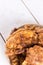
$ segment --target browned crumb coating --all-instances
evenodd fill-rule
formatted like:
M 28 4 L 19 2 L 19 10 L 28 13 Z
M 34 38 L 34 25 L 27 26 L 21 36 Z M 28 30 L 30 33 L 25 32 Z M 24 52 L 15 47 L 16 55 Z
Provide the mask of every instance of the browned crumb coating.
M 28 49 L 27 48 L 27 52 L 26 57 L 23 63 L 21 64 L 24 65 L 43 65 L 43 47 L 37 46 L 39 45 L 36 45 L 32 47 Z
M 11 64 L 12 65 L 43 65 L 43 48 L 39 46 L 37 46 L 31 47 L 34 45 L 39 45 L 43 46 L 43 26 L 33 25 L 28 24 L 30 25 L 25 25 L 17 29 L 13 30 L 13 31 L 10 35 L 8 39 L 6 41 L 6 53 L 10 60 Z M 26 59 L 24 56 L 26 53 Z M 27 48 L 28 48 L 28 49 L 27 50 Z M 20 57 L 20 55 L 21 55 L 21 56 Z

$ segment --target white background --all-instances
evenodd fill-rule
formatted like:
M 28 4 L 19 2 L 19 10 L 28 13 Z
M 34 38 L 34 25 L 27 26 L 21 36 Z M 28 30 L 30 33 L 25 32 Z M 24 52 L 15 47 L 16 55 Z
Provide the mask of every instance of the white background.
M 0 31 L 3 35 L 5 39 L 6 39 L 11 31 L 14 27 L 17 27 L 26 23 L 31 23 L 36 24 L 36 22 L 30 14 L 21 1 L 22 0 L 0 0 Z M 42 26 L 43 24 L 43 0 L 24 0 L 24 1 L 28 7 L 37 19 Z M 0 65 L 9 65 L 9 63 L 5 54 L 5 46 L 3 45 L 5 45 L 2 39 L 1 38 L 0 36 Z

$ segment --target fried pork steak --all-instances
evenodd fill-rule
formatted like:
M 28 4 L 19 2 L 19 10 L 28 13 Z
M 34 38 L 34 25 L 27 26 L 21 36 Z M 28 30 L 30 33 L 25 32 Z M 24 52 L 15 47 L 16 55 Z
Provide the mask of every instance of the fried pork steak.
M 6 41 L 6 53 L 10 60 L 11 65 L 43 65 L 43 26 L 36 25 L 32 24 L 27 24 L 29 25 L 24 25 L 16 29 L 14 29 Z
M 37 45 L 34 46 L 30 48 L 27 48 L 26 57 L 23 63 L 21 64 L 24 65 L 43 65 L 43 47 L 41 47 Z

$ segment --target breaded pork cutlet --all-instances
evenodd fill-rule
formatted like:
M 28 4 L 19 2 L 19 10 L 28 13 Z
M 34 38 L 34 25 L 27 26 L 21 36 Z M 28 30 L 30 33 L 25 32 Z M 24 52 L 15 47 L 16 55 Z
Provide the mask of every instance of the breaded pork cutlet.
M 23 63 L 21 64 L 24 65 L 43 65 L 43 47 L 36 45 L 32 47 L 27 49 L 26 56 L 26 57 Z
M 43 46 L 43 26 L 33 25 L 32 24 L 31 25 L 29 24 L 29 25 L 24 25 L 16 29 L 14 29 L 6 41 L 6 54 L 7 54 L 7 56 L 8 56 L 12 65 L 19 65 L 19 62 L 22 64 L 20 61 L 22 61 L 23 62 L 24 61 L 24 57 L 26 50 L 28 48 L 32 47 L 33 45 L 40 45 L 40 46 Z M 22 60 L 19 60 L 20 58 L 19 56 L 21 55 L 21 59 L 23 58 L 23 61 Z M 18 58 L 19 57 L 19 58 Z

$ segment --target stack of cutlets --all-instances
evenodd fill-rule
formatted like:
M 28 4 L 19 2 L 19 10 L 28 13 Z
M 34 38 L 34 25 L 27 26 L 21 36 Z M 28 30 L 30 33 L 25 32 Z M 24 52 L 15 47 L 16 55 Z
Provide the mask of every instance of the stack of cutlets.
M 15 28 L 10 35 L 6 41 L 6 53 L 10 60 L 11 65 L 43 65 L 43 26 L 41 26 L 33 24 L 27 24 L 25 25 L 24 25 L 18 28 Z

